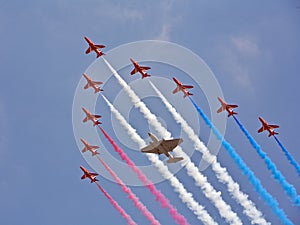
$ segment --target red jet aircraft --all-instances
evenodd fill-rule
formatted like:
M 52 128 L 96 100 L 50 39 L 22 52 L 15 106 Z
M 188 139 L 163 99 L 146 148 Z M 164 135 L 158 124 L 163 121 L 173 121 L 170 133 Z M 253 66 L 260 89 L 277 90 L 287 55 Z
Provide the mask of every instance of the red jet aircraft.
M 89 47 L 86 51 L 85 53 L 88 54 L 92 51 L 96 52 L 97 56 L 97 58 L 103 55 L 106 55 L 100 50 L 98 49 L 102 48 L 106 48 L 105 47 L 104 45 L 95 45 L 88 37 L 84 37 L 84 39 L 88 42 L 89 46 Z
M 91 181 L 91 183 L 98 181 L 99 180 L 95 177 L 99 175 L 96 173 L 90 172 L 85 168 L 82 166 L 80 166 L 80 168 L 84 173 L 82 177 L 80 178 L 82 179 L 89 178 Z
M 188 89 L 193 88 L 193 86 L 191 85 L 184 85 L 178 80 L 174 77 L 173 78 L 173 79 L 177 86 L 173 91 L 172 93 L 174 94 L 180 91 L 182 91 L 184 94 L 183 98 L 184 97 L 188 97 L 186 96 L 194 95 L 187 90 Z
M 148 74 L 147 74 L 146 70 L 152 69 L 150 68 L 152 67 L 142 66 L 141 66 L 135 61 L 131 58 L 130 59 L 134 66 L 134 68 L 131 72 L 131 75 L 133 75 L 138 72 L 142 75 L 142 79 L 146 77 L 150 77 L 152 75 Z
M 94 156 L 100 153 L 97 152 L 98 147 L 99 148 L 98 146 L 94 146 L 90 145 L 87 141 L 81 138 L 80 139 L 81 141 L 84 145 L 85 146 L 82 150 L 83 153 L 87 151 L 89 151 L 93 154 L 91 155 Z
M 85 112 L 86 116 L 83 120 L 83 122 L 88 122 L 86 121 L 91 120 L 93 122 L 93 126 L 95 126 L 101 124 L 103 124 L 99 121 L 97 120 L 102 117 L 99 115 L 92 115 L 88 110 L 83 107 L 82 106 L 82 110 Z
M 103 91 L 98 85 L 102 84 L 104 82 L 93 81 L 88 75 L 84 74 L 83 75 L 87 81 L 87 83 L 84 87 L 84 89 L 89 89 L 87 88 L 91 87 L 95 90 L 94 94 L 95 93 L 102 91 Z
M 219 97 L 218 98 L 218 99 L 220 102 L 222 106 L 217 110 L 217 113 L 219 113 L 225 110 L 228 112 L 228 117 L 232 116 L 236 114 L 238 114 L 232 110 L 234 109 L 232 108 L 236 108 L 239 106 L 237 105 L 233 105 L 227 104 L 224 100 Z
M 279 128 L 279 126 L 277 125 L 270 125 L 261 117 L 259 117 L 260 122 L 261 120 L 262 126 L 258 131 L 258 133 L 263 132 L 265 130 L 267 130 L 269 133 L 268 137 L 272 136 L 276 134 L 277 134 L 279 133 L 274 131 L 275 128 Z

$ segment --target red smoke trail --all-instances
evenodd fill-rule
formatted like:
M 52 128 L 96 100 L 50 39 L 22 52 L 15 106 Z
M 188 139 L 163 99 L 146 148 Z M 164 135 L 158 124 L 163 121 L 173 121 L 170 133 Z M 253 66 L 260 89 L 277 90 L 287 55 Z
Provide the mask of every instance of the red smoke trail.
M 97 181 L 95 182 L 98 187 L 101 191 L 107 198 L 118 212 L 120 213 L 122 217 L 126 219 L 127 223 L 130 225 L 137 225 L 132 219 L 121 207 L 100 185 Z
M 177 223 L 181 225 L 187 225 L 188 223 L 184 217 L 180 214 L 177 211 L 175 207 L 171 205 L 166 197 L 159 191 L 156 188 L 147 178 L 138 167 L 135 166 L 135 165 L 122 149 L 117 146 L 117 145 L 109 135 L 99 126 L 98 126 L 104 135 L 114 148 L 116 152 L 120 155 L 121 159 L 126 162 L 129 167 L 137 174 L 139 178 L 150 191 L 156 197 L 156 201 L 160 201 L 162 208 L 168 208 L 170 214 Z
M 122 189 L 134 203 L 135 206 L 142 212 L 144 216 L 146 216 L 149 221 L 150 221 L 152 225 L 160 225 L 160 224 L 154 217 L 151 212 L 149 212 L 145 205 L 141 202 L 140 201 L 136 195 L 131 191 L 131 189 L 126 186 L 122 181 L 107 164 L 98 156 L 97 157 L 98 159 L 102 164 L 105 168 L 111 175 L 114 179 L 121 187 Z

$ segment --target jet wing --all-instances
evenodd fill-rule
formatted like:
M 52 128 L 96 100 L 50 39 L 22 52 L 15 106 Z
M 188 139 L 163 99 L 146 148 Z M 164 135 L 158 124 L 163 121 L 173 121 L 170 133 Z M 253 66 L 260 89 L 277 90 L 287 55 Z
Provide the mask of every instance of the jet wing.
M 183 87 L 189 89 L 194 87 L 191 85 L 183 85 Z
M 224 110 L 226 109 L 222 106 L 217 110 L 217 113 L 219 113 L 223 111 Z
M 226 105 L 229 106 L 231 108 L 237 108 L 239 106 L 237 105 Z
M 99 174 L 92 172 L 88 173 L 93 176 L 98 176 Z
M 91 47 L 89 47 L 86 51 L 85 53 L 88 54 L 91 52 Z
M 177 86 L 173 91 L 172 93 L 174 94 L 180 91 L 180 88 Z
M 140 68 L 144 70 L 148 70 L 152 68 L 151 67 L 145 66 L 141 66 Z
M 138 72 L 136 68 L 134 68 L 131 72 L 130 74 L 132 75 Z
M 175 148 L 181 143 L 183 142 L 183 139 L 173 139 L 169 140 L 163 140 L 161 144 L 165 149 L 168 152 L 172 151 Z
M 262 127 L 258 130 L 258 134 L 259 133 L 265 130 L 264 127 Z
M 279 126 L 277 125 L 268 125 L 269 127 L 274 128 L 279 128 Z
M 159 148 L 155 148 L 155 146 L 153 149 L 153 147 L 149 145 L 145 147 L 140 150 L 144 153 L 148 153 L 161 154 L 158 149 Z
M 105 46 L 103 45 L 96 45 L 94 46 L 98 49 L 101 48 L 105 48 Z

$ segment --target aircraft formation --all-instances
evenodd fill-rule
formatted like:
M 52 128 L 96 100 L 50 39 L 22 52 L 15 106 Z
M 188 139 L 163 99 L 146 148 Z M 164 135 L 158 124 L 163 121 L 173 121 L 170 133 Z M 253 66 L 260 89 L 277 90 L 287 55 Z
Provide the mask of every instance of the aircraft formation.
M 152 132 L 147 132 L 151 140 L 149 144 L 140 148 L 141 153 L 150 154 L 165 155 L 168 159 L 165 163 L 176 163 L 181 161 L 188 160 L 185 154 L 182 156 L 174 156 L 170 154 L 174 149 L 178 148 L 183 141 L 183 138 L 164 138 L 158 139 Z M 137 170 L 133 162 L 130 161 L 125 152 L 121 149 L 116 144 L 108 135 L 100 125 L 102 124 L 99 120 L 101 116 L 92 113 L 82 106 L 82 109 L 85 115 L 83 122 L 91 121 L 93 126 L 97 126 L 119 154 L 133 170 Z M 172 77 L 175 84 L 175 89 L 169 91 L 175 94 L 182 91 L 184 98 L 188 97 L 204 120 L 211 128 L 219 139 L 222 139 L 219 133 L 200 108 L 190 97 L 194 95 L 189 90 L 194 86 L 181 83 L 176 77 Z M 237 112 L 234 111 L 239 105 L 226 103 L 221 97 L 215 96 L 221 105 L 215 112 L 220 113 L 226 110 L 228 118 L 232 116 L 255 149 L 257 148 L 256 143 L 250 134 L 239 121 L 236 116 Z M 268 124 L 262 117 L 258 117 L 261 125 L 257 132 L 260 133 L 264 131 L 269 132 L 268 137 L 274 136 L 277 142 L 285 153 L 289 161 L 293 164 L 300 175 L 300 169 L 299 165 L 293 157 L 288 152 L 280 141 L 275 136 L 279 134 L 275 130 L 280 126 Z M 91 183 L 96 183 L 98 187 L 110 200 L 114 206 L 127 221 L 128 224 L 136 224 L 129 215 L 109 196 L 99 184 L 97 179 L 98 173 L 91 172 L 82 166 L 79 167 L 83 172 L 81 179 L 89 179 Z M 83 145 L 82 153 L 90 152 L 93 157 L 98 157 L 99 161 L 104 165 L 120 185 L 124 189 L 128 189 L 113 172 L 105 162 L 101 159 L 101 155 L 97 150 L 99 146 L 90 144 L 84 138 L 79 138 Z M 287 224 L 293 224 L 286 216 L 283 211 L 283 215 L 279 213 L 280 209 L 276 201 L 266 191 L 257 191 L 270 207 L 276 205 L 276 207 L 271 208 L 282 223 Z M 152 67 L 142 65 L 130 57 L 133 68 L 129 75 L 141 74 L 141 79 L 152 76 L 146 72 Z M 291 201 L 298 206 L 300 206 L 300 198 L 291 186 L 287 191 L 287 185 L 291 185 L 284 180 L 282 181 L 279 176 L 278 181 L 283 187 Z M 92 88 L 95 94 L 104 92 L 100 86 L 104 83 L 100 81 L 95 81 L 90 78 L 88 74 L 82 74 L 87 82 L 83 88 L 86 89 Z M 96 58 L 106 55 L 100 50 L 106 46 L 95 44 L 88 38 L 84 37 L 89 46 L 85 53 L 88 54 L 92 52 L 96 52 Z M 263 224 L 270 224 L 258 213 L 246 214 L 252 223 Z M 178 224 L 189 224 L 181 214 L 174 210 L 173 217 Z M 160 224 L 149 211 L 145 212 L 145 208 L 139 208 L 143 212 L 151 222 L 151 224 Z M 241 224 L 239 219 L 234 216 L 228 218 L 220 212 L 222 217 L 231 224 Z M 241 167 L 245 168 L 244 173 L 251 172 L 244 164 L 243 160 L 238 157 L 240 156 L 235 156 L 237 164 Z M 237 154 L 231 145 L 224 140 L 222 143 L 228 143 L 222 146 L 232 155 Z M 163 199 L 165 198 L 159 191 L 154 193 L 157 199 Z M 200 220 L 205 224 L 215 224 L 212 217 L 207 223 L 199 216 Z M 256 189 L 266 190 L 261 186 L 255 186 L 257 182 L 251 182 Z M 258 178 L 251 174 L 247 177 L 250 181 Z M 275 174 L 280 173 L 276 168 L 271 172 Z M 141 172 L 137 172 L 140 178 L 145 176 Z M 266 161 L 267 166 L 273 165 L 272 162 Z M 258 149 L 258 154 L 263 154 L 262 150 Z M 146 183 L 151 181 L 146 181 L 147 178 L 142 179 Z M 260 222 L 254 222 L 258 217 Z M 140 201 L 136 198 L 131 199 L 135 201 Z M 174 209 L 171 204 L 167 207 Z M 254 207 L 253 211 L 258 210 Z M 246 208 L 251 206 L 243 206 Z M 162 101 L 165 98 L 161 97 Z M 217 201 L 215 204 L 218 205 Z

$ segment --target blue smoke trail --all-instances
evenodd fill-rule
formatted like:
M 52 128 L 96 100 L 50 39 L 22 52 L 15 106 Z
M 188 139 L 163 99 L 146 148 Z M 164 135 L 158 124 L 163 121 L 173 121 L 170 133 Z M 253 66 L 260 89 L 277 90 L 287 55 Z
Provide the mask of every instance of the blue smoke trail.
M 276 167 L 276 166 L 272 161 L 267 155 L 261 148 L 251 135 L 249 133 L 246 129 L 234 115 L 233 117 L 234 119 L 237 123 L 242 131 L 248 139 L 251 144 L 255 150 L 256 150 L 259 155 L 265 162 L 268 168 L 272 173 L 273 177 L 281 184 L 285 192 L 292 200 L 299 208 L 300 206 L 300 196 L 298 196 L 296 191 L 293 185 L 290 184 Z
M 228 143 L 209 119 L 194 101 L 189 97 L 189 98 L 200 115 L 204 120 L 205 122 L 211 129 L 216 136 L 221 142 L 223 146 L 233 159 L 242 171 L 247 177 L 252 185 L 254 186 L 255 190 L 266 202 L 271 208 L 274 214 L 280 219 L 283 224 L 293 224 L 287 217 L 283 210 L 279 208 L 279 206 L 277 200 L 272 197 L 262 185 L 260 181 L 254 174 L 241 158 L 236 152 L 234 148 Z
M 284 146 L 274 134 L 274 137 L 276 141 L 283 151 L 286 156 L 290 162 L 296 169 L 298 173 L 299 177 L 300 175 L 300 167 L 296 160 L 292 157 L 288 151 Z

